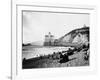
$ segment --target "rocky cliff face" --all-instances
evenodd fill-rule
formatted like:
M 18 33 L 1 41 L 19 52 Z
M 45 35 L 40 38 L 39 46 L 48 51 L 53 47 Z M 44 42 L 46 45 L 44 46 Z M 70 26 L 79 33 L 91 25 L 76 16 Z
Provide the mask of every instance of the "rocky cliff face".
M 85 44 L 89 43 L 89 27 L 84 27 L 80 28 L 73 30 L 67 34 L 66 34 L 60 38 L 58 40 L 58 44 L 61 45 L 66 45 L 64 46 L 68 45 L 79 44 Z

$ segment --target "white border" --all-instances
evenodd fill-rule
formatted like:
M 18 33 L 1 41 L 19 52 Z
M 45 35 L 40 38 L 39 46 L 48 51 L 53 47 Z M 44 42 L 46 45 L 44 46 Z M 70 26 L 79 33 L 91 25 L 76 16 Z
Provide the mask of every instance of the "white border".
M 20 78 L 21 80 L 30 78 L 32 79 L 37 78 L 50 77 L 61 76 L 76 75 L 91 74 L 95 73 L 97 69 L 96 64 L 96 52 L 97 54 L 96 49 L 96 8 L 94 7 L 89 6 L 87 7 L 79 6 L 81 7 L 74 5 L 61 5 L 55 4 L 57 5 L 51 4 L 46 4 L 42 3 L 44 4 L 38 3 L 39 4 L 33 3 L 35 4 L 31 3 L 25 3 L 27 4 L 23 3 L 15 2 L 13 3 L 12 4 L 13 8 L 12 9 L 12 78 L 13 80 L 15 79 L 19 80 Z M 22 33 L 21 35 L 22 31 L 22 10 L 30 10 L 43 11 L 64 12 L 72 12 L 77 13 L 75 12 L 82 13 L 89 13 L 90 15 L 90 57 L 91 55 L 90 60 L 90 66 L 84 67 L 76 67 L 60 68 L 55 68 L 39 69 L 34 69 L 22 70 L 22 65 L 21 67 L 22 63 L 21 59 L 22 49 Z

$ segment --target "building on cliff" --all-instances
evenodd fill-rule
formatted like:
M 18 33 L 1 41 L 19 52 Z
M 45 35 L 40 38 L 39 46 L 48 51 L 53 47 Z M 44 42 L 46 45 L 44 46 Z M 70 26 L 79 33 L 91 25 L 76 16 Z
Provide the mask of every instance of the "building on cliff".
M 53 46 L 54 44 L 54 35 L 52 35 L 49 31 L 48 35 L 45 35 L 45 37 L 44 46 Z
M 82 44 L 88 45 L 89 41 L 89 27 L 85 25 L 81 28 L 75 29 L 71 31 L 63 36 L 57 39 L 54 39 L 54 35 L 52 35 L 49 31 L 48 35 L 45 35 L 44 46 L 76 46 Z

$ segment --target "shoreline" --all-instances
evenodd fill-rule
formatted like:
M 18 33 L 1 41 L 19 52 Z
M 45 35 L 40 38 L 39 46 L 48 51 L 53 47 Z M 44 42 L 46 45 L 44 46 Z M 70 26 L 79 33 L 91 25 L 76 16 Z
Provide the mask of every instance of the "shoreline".
M 80 49 L 76 49 L 63 52 L 65 51 L 57 53 L 54 53 L 50 55 L 51 54 L 47 55 L 41 56 L 35 58 L 27 59 L 23 59 L 23 69 L 39 68 L 47 68 L 51 67 L 49 68 L 56 67 L 62 67 L 77 66 L 84 66 L 88 65 L 89 67 L 89 54 L 87 54 L 87 51 L 90 49 L 88 48 L 84 48 Z

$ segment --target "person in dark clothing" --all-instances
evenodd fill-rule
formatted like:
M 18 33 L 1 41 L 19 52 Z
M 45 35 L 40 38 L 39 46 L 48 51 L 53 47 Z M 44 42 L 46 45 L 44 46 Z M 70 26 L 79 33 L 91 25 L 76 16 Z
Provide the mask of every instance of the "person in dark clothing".
M 58 62 L 63 63 L 70 61 L 69 60 L 68 55 L 66 54 L 60 56 L 61 58 L 62 59 Z

